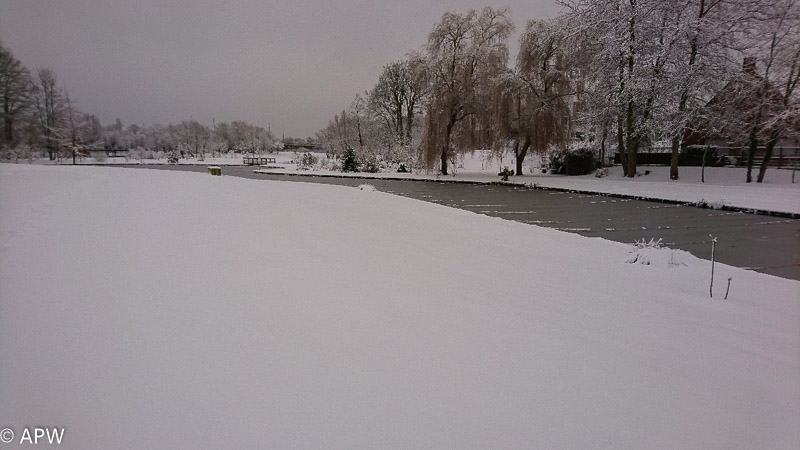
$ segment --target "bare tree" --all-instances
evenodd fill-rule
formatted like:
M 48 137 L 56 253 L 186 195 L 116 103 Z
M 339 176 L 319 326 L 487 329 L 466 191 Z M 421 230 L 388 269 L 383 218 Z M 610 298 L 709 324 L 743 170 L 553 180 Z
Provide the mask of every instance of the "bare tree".
M 785 124 L 800 122 L 798 115 L 798 101 L 795 89 L 800 79 L 800 4 L 792 0 L 778 0 L 772 9 L 766 9 L 756 28 L 756 38 L 760 38 L 761 46 L 756 47 L 765 56 L 760 76 L 750 78 L 758 84 L 756 90 L 759 94 L 758 110 L 750 130 L 750 145 L 748 154 L 747 183 L 752 181 L 751 173 L 754 159 L 762 130 L 769 130 L 765 151 L 756 182 L 763 182 L 766 170 L 775 148 L 785 131 Z
M 726 61 L 734 45 L 734 37 L 739 26 L 749 20 L 753 9 L 747 6 L 753 1 L 727 0 L 686 0 L 682 2 L 665 2 L 664 8 L 672 8 L 673 25 L 671 33 L 680 40 L 675 56 L 672 68 L 673 83 L 679 93 L 676 112 L 673 121 L 675 130 L 671 139 L 671 158 L 670 179 L 677 180 L 679 176 L 678 159 L 682 140 L 691 123 L 703 114 L 703 108 L 708 100 L 721 89 L 721 82 L 730 77 L 731 66 Z
M 419 102 L 422 90 L 412 70 L 408 61 L 398 61 L 385 65 L 376 85 L 368 94 L 368 107 L 387 129 L 401 140 L 410 141 L 412 134 L 412 128 L 414 124 L 414 118 L 419 108 Z
M 79 150 L 80 140 L 80 130 L 85 126 L 84 117 L 77 109 L 66 90 L 64 90 L 65 128 L 66 133 L 62 145 L 69 149 L 72 159 L 74 165 L 76 162 L 76 157 Z
M 11 52 L 0 43 L 0 101 L 3 125 L 2 143 L 13 145 L 15 141 L 14 134 L 14 124 L 26 114 L 32 103 L 33 87 L 29 71 L 14 56 Z
M 424 57 L 426 75 L 429 82 L 429 93 L 423 137 L 421 147 L 426 164 L 430 169 L 438 157 L 442 175 L 448 174 L 448 163 L 452 150 L 461 150 L 474 143 L 477 131 L 486 131 L 491 88 L 496 78 L 506 71 L 508 56 L 507 39 L 513 27 L 505 9 L 484 8 L 480 15 L 472 9 L 464 15 L 447 12 L 429 35 Z
M 58 152 L 62 132 L 62 128 L 65 112 L 65 100 L 62 89 L 57 84 L 57 79 L 55 74 L 50 68 L 42 68 L 37 70 L 36 87 L 34 98 L 38 122 L 42 136 L 44 140 L 44 145 L 49 155 L 50 160 L 54 160 Z

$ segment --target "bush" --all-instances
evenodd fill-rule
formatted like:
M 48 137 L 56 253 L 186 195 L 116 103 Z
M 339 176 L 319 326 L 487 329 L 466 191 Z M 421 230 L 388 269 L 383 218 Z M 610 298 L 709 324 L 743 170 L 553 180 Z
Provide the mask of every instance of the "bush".
M 180 154 L 176 151 L 171 151 L 167 156 L 167 162 L 171 164 L 176 164 L 179 162 L 180 158 Z
M 377 157 L 373 155 L 373 156 L 367 158 L 363 165 L 362 170 L 368 173 L 376 173 L 380 171 L 380 164 Z
M 570 175 L 585 175 L 590 173 L 597 168 L 597 162 L 594 153 L 588 149 L 578 149 L 567 153 L 564 157 L 565 174 Z
M 682 150 L 678 156 L 678 162 L 679 166 L 699 166 L 703 165 L 703 155 L 706 149 L 701 147 L 690 147 Z M 709 148 L 705 160 L 705 165 L 717 167 L 724 165 L 726 158 L 718 156 L 715 148 Z
M 316 165 L 319 160 L 310 153 L 306 152 L 297 160 L 297 170 L 306 170 L 310 169 Z
M 579 175 L 585 175 L 591 173 L 597 166 L 597 161 L 594 154 L 590 149 L 584 148 L 580 148 L 551 156 L 550 163 L 550 172 L 554 174 Z
M 343 160 L 341 168 L 341 172 L 359 172 L 359 165 L 355 153 L 352 148 L 348 147 L 343 156 Z
M 550 160 L 548 166 L 549 166 L 549 170 L 551 174 L 565 174 L 564 157 L 564 153 L 559 153 L 550 156 Z

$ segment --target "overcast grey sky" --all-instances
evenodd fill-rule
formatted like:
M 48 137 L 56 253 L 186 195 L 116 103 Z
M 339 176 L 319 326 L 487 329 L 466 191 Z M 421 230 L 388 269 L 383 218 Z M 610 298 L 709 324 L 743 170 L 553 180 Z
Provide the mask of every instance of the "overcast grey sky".
M 316 133 L 358 93 L 373 87 L 384 65 L 422 48 L 432 27 L 446 11 L 464 12 L 486 6 L 508 7 L 517 29 L 514 41 L 529 19 L 551 17 L 560 10 L 554 0 L 507 0 L 496 3 L 466 0 L 329 1 L 319 0 L 0 0 L 0 39 L 28 68 L 51 67 L 83 111 L 96 114 L 105 126 L 119 117 L 125 125 L 177 122 L 191 118 L 210 125 L 213 118 L 219 121 L 243 120 L 272 129 L 277 136 L 307 137 Z

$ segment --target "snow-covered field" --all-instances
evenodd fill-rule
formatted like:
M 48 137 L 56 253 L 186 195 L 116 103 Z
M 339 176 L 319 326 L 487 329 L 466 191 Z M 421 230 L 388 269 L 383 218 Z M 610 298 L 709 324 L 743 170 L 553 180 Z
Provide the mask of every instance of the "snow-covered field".
M 0 168 L 0 425 L 17 431 L 34 426 L 66 426 L 62 447 L 73 448 L 686 448 L 797 448 L 800 441 L 800 283 L 717 264 L 713 299 L 708 298 L 710 263 L 682 252 L 641 250 L 652 265 L 631 264 L 631 246 L 512 222 L 365 189 L 307 184 L 259 181 L 191 173 L 88 167 L 50 167 L 2 164 Z M 723 300 L 728 278 L 732 277 L 728 300 Z M 669 256 L 685 265 L 668 267 Z

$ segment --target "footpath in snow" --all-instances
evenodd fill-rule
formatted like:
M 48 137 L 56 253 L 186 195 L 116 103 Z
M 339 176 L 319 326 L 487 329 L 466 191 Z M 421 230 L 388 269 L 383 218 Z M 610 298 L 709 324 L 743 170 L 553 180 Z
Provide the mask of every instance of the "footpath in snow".
M 715 265 L 714 299 L 709 298 L 710 262 L 669 249 L 648 249 L 536 227 L 374 191 L 349 187 L 263 181 L 194 173 L 90 167 L 50 167 L 0 164 L 0 425 L 20 434 L 25 427 L 64 426 L 64 448 L 230 447 L 235 448 L 657 448 L 796 449 L 800 437 L 800 283 L 719 264 Z

